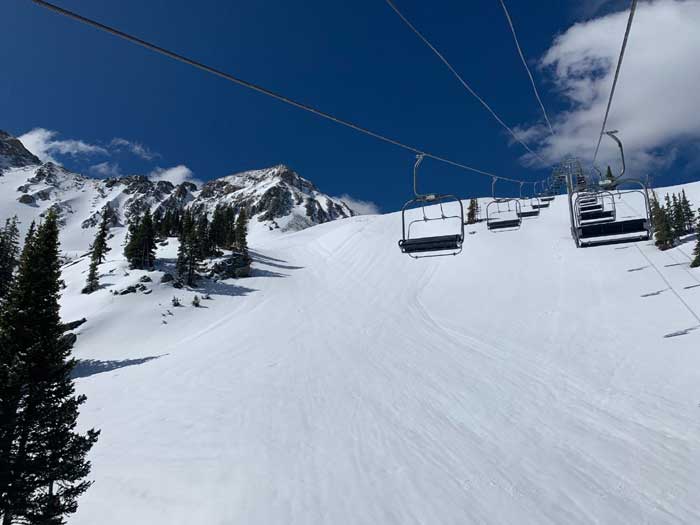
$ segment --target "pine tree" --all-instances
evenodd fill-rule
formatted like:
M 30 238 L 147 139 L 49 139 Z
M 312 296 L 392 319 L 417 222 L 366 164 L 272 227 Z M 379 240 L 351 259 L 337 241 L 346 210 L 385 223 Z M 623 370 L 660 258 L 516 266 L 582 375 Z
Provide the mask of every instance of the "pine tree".
M 127 232 L 126 243 L 124 249 L 124 256 L 132 267 L 136 264 L 140 251 L 139 247 L 141 242 L 139 237 L 140 235 L 140 216 L 132 215 L 129 221 Z
M 19 249 L 19 233 L 17 216 L 7 220 L 4 227 L 0 232 L 0 302 L 6 296 L 10 288 L 11 283 L 13 279 L 14 271 L 18 263 Z
M 689 233 L 693 232 L 695 225 L 695 215 L 693 211 L 691 203 L 688 200 L 684 188 L 681 193 L 680 200 L 680 204 L 682 211 L 685 223 L 685 233 Z
M 107 239 L 109 231 L 109 224 L 107 215 L 103 214 L 102 220 L 100 224 L 94 241 L 91 246 L 92 254 L 92 258 L 96 260 L 99 265 L 104 262 L 106 255 L 111 249 L 107 244 Z
M 693 251 L 694 258 L 690 265 L 693 268 L 700 266 L 700 208 L 698 211 L 698 218 L 695 224 L 695 232 L 697 237 L 696 244 Z
M 186 211 L 183 218 L 182 225 L 182 232 L 179 239 L 180 241 L 176 266 L 177 275 L 179 280 L 186 285 L 191 286 L 195 284 L 197 279 L 197 273 L 201 259 L 201 250 L 197 236 L 197 231 L 194 219 L 190 211 Z
M 241 209 L 241 210 L 236 221 L 235 229 L 236 247 L 239 251 L 247 255 L 248 254 L 247 237 L 247 228 L 248 222 L 247 215 L 245 209 Z
M 140 268 L 152 268 L 155 262 L 156 240 L 156 234 L 154 229 L 151 212 L 147 209 L 141 222 L 141 235 L 142 239 L 141 254 L 141 264 Z
M 60 270 L 58 246 L 58 226 L 55 214 L 51 212 L 36 231 L 32 230 L 21 256 L 19 270 L 0 315 L 0 511 L 4 523 L 63 524 L 63 518 L 77 510 L 77 498 L 89 488 L 90 482 L 85 480 L 91 467 L 85 456 L 96 441 L 99 433 L 93 429 L 82 435 L 75 432 L 79 406 L 85 401 L 85 396 L 76 396 L 70 375 L 76 363 L 71 357 L 72 340 L 63 337 L 64 330 L 59 316 Z
M 670 247 L 675 244 L 679 236 L 675 227 L 675 218 L 674 209 L 671 198 L 668 193 L 665 196 L 665 204 L 664 209 L 666 222 L 667 222 L 670 233 Z
M 82 294 L 89 294 L 97 290 L 99 286 L 98 263 L 96 259 L 92 256 L 89 268 L 88 275 L 85 286 L 82 290 Z
M 223 247 L 226 240 L 226 235 L 225 210 L 223 206 L 217 205 L 214 210 L 210 226 L 210 230 L 212 242 L 215 247 Z
M 651 208 L 652 216 L 655 232 L 655 245 L 661 250 L 665 250 L 671 248 L 673 244 L 673 234 L 670 221 L 666 210 L 658 201 L 656 194 L 653 194 L 651 202 Z
M 196 236 L 198 240 L 199 248 L 199 258 L 204 259 L 211 256 L 213 253 L 213 246 L 207 213 L 203 212 L 196 220 Z
M 672 194 L 672 198 L 673 220 L 673 227 L 676 238 L 679 238 L 686 233 L 687 228 L 686 224 L 685 211 L 683 208 L 680 200 L 676 194 Z
M 478 202 L 476 198 L 472 198 L 469 203 L 467 217 L 467 224 L 475 224 L 479 218 L 477 217 L 478 211 Z
M 656 225 L 659 219 L 660 209 L 660 205 L 656 193 L 653 189 L 651 193 L 650 205 L 651 219 L 653 224 Z

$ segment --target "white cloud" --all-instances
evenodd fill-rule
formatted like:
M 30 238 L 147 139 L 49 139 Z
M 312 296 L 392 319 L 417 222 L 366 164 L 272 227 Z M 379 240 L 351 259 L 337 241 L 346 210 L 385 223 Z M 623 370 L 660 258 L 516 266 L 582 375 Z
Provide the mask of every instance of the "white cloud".
M 43 162 L 49 161 L 60 164 L 54 155 L 68 155 L 73 156 L 98 154 L 103 155 L 109 154 L 103 147 L 90 144 L 80 140 L 58 140 L 54 138 L 59 134 L 55 131 L 49 130 L 42 128 L 36 128 L 18 137 L 18 138 L 27 149 L 38 157 Z
M 133 154 L 145 160 L 152 160 L 160 155 L 154 152 L 144 145 L 140 143 L 117 137 L 110 142 L 110 147 L 117 149 L 125 149 L 129 151 Z
M 149 175 L 150 179 L 157 181 L 161 180 L 168 181 L 175 185 L 185 182 L 190 182 L 200 186 L 202 182 L 194 177 L 194 173 L 185 165 L 179 165 L 177 166 L 165 169 L 159 167 L 154 169 Z
M 700 97 L 697 93 L 700 85 L 700 68 L 697 64 L 700 53 L 700 0 L 658 0 L 639 4 L 632 29 L 607 128 L 620 130 L 630 171 L 642 176 L 649 170 L 667 166 L 673 157 L 674 148 L 681 144 L 697 141 L 700 136 Z M 569 153 L 591 162 L 603 117 L 629 12 L 618 12 L 575 25 L 557 37 L 541 61 L 541 67 L 550 74 L 557 89 L 569 104 L 570 109 L 554 117 L 557 137 L 548 136 L 541 126 L 523 127 L 521 132 L 540 141 L 539 154 L 552 163 L 557 162 Z M 619 163 L 619 155 L 613 142 L 604 136 L 599 156 L 600 165 Z M 523 160 L 530 163 L 534 160 L 525 156 Z
M 120 177 L 122 173 L 118 164 L 109 162 L 108 161 L 96 164 L 89 167 L 89 171 L 94 174 L 101 177 Z
M 354 198 L 347 194 L 343 194 L 338 198 L 344 202 L 351 209 L 358 215 L 371 215 L 380 213 L 380 209 L 378 205 L 370 201 L 366 201 Z

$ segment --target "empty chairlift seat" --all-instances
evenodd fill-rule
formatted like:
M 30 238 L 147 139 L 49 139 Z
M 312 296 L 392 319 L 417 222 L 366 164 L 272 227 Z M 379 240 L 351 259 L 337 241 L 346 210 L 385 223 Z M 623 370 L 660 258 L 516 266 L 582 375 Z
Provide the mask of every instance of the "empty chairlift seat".
M 499 231 L 519 229 L 522 223 L 522 209 L 518 199 L 496 199 L 488 204 L 486 208 L 486 221 L 488 230 Z M 500 209 L 501 205 L 509 208 L 505 210 Z
M 464 214 L 462 202 L 452 195 L 424 195 L 410 201 L 402 209 L 402 238 L 398 243 L 402 252 L 414 258 L 430 257 L 460 254 L 464 240 Z M 453 232 L 448 234 L 434 235 L 426 235 L 426 231 L 436 231 L 432 226 L 437 223 L 444 225 L 448 223 Z M 458 204 L 458 211 L 446 212 L 445 207 L 448 203 L 451 205 Z M 412 218 L 409 214 L 418 214 Z M 420 233 L 416 233 L 416 229 L 421 229 Z M 442 225 L 437 231 L 444 229 Z
M 603 207 L 602 203 L 596 203 L 596 204 L 581 206 L 580 205 L 579 210 L 581 213 L 594 212 L 602 211 Z
M 418 169 L 423 159 L 423 155 L 419 155 L 414 166 L 414 197 L 405 204 L 402 210 L 402 237 L 398 243 L 402 253 L 407 254 L 413 258 L 433 257 L 460 254 L 464 240 L 464 208 L 461 200 L 451 195 L 427 194 L 420 194 L 417 190 L 417 175 Z M 443 233 L 446 228 L 453 230 L 449 233 Z M 453 210 L 446 210 L 446 206 L 451 206 Z M 427 233 L 440 233 L 431 235 Z
M 647 218 L 637 218 L 619 221 L 604 222 L 593 224 L 582 225 L 578 227 L 579 239 L 579 246 L 588 246 L 645 240 L 650 238 L 649 224 Z
M 521 218 L 531 218 L 540 216 L 540 211 L 539 207 L 532 206 L 535 204 L 538 204 L 540 199 L 534 197 L 529 199 L 520 199 L 521 208 L 517 213 L 517 217 Z
M 596 210 L 584 211 L 579 212 L 579 218 L 581 222 L 592 221 L 607 221 L 615 219 L 615 215 L 614 210 L 605 210 L 601 208 Z
M 509 219 L 491 220 L 487 222 L 488 229 L 493 230 L 516 229 L 520 228 L 521 224 L 521 220 L 518 218 L 513 219 Z
M 528 218 L 537 217 L 541 214 L 539 209 L 531 208 L 524 208 L 519 212 L 518 213 L 518 217 L 523 218 Z
M 452 251 L 462 250 L 463 236 L 456 234 L 453 235 L 446 235 L 429 237 L 425 237 L 409 239 L 403 239 L 399 241 L 399 245 L 403 253 L 410 254 L 422 254 L 431 252 Z

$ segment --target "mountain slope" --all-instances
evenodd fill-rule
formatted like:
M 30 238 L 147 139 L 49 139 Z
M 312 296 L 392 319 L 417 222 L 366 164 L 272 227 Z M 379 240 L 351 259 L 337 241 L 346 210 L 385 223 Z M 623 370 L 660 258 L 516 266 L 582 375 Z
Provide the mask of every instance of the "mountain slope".
M 202 283 L 201 290 L 176 290 L 157 283 L 158 272 L 152 272 L 151 293 L 114 296 L 107 291 L 137 282 L 145 272 L 127 270 L 115 248 L 102 268 L 104 289 L 89 296 L 80 295 L 88 262 L 82 259 L 65 268 L 64 319 L 89 318 L 78 330 L 78 389 L 89 397 L 81 415 L 81 426 L 103 429 L 92 455 L 95 484 L 83 499 L 72 524 L 312 523 L 385 524 L 425 523 L 468 524 L 694 523 L 700 521 L 699 329 L 680 337 L 663 336 L 700 325 L 674 292 L 695 312 L 700 311 L 700 287 L 700 272 L 686 267 L 692 243 L 661 253 L 648 243 L 576 250 L 569 234 L 566 201 L 560 196 L 540 218 L 526 221 L 521 231 L 495 234 L 476 224 L 459 257 L 414 261 L 398 252 L 399 215 L 353 217 L 277 237 L 254 231 L 250 240 L 255 261 L 251 279 Z M 177 243 L 173 240 L 159 250 L 164 271 L 172 263 Z M 212 293 L 206 309 L 188 306 L 192 295 Z M 692 202 L 700 203 L 700 184 L 685 186 Z M 174 309 L 169 302 L 176 293 L 186 306 Z

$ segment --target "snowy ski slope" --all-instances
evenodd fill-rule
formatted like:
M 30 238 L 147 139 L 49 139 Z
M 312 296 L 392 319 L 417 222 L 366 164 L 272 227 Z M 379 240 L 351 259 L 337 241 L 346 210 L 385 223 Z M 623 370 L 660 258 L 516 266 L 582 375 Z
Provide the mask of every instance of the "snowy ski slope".
M 82 499 L 71 525 L 176 524 L 642 524 L 700 523 L 700 329 L 675 337 L 663 337 L 700 326 L 700 271 L 688 269 L 692 241 L 663 254 L 647 242 L 576 250 L 570 237 L 566 199 L 560 196 L 538 219 L 527 219 L 519 232 L 491 233 L 481 224 L 470 227 L 461 256 L 414 261 L 399 252 L 400 215 L 362 216 L 320 225 L 294 234 L 253 236 L 254 277 L 206 285 L 214 298 L 198 310 L 188 304 L 195 292 L 159 285 L 156 271 L 151 293 L 115 297 L 106 290 L 80 296 L 88 261 L 66 267 L 63 315 L 67 321 L 86 316 L 74 351 L 80 359 L 78 389 L 89 397 L 81 415 L 81 426 L 103 430 L 92 454 L 94 485 Z M 121 258 L 118 234 L 103 270 L 103 284 L 118 289 L 138 281 L 143 272 L 127 271 Z M 691 201 L 700 205 L 700 184 L 685 186 Z M 159 256 L 173 259 L 177 242 L 172 239 Z M 173 293 L 183 299 L 184 308 L 170 306 Z

